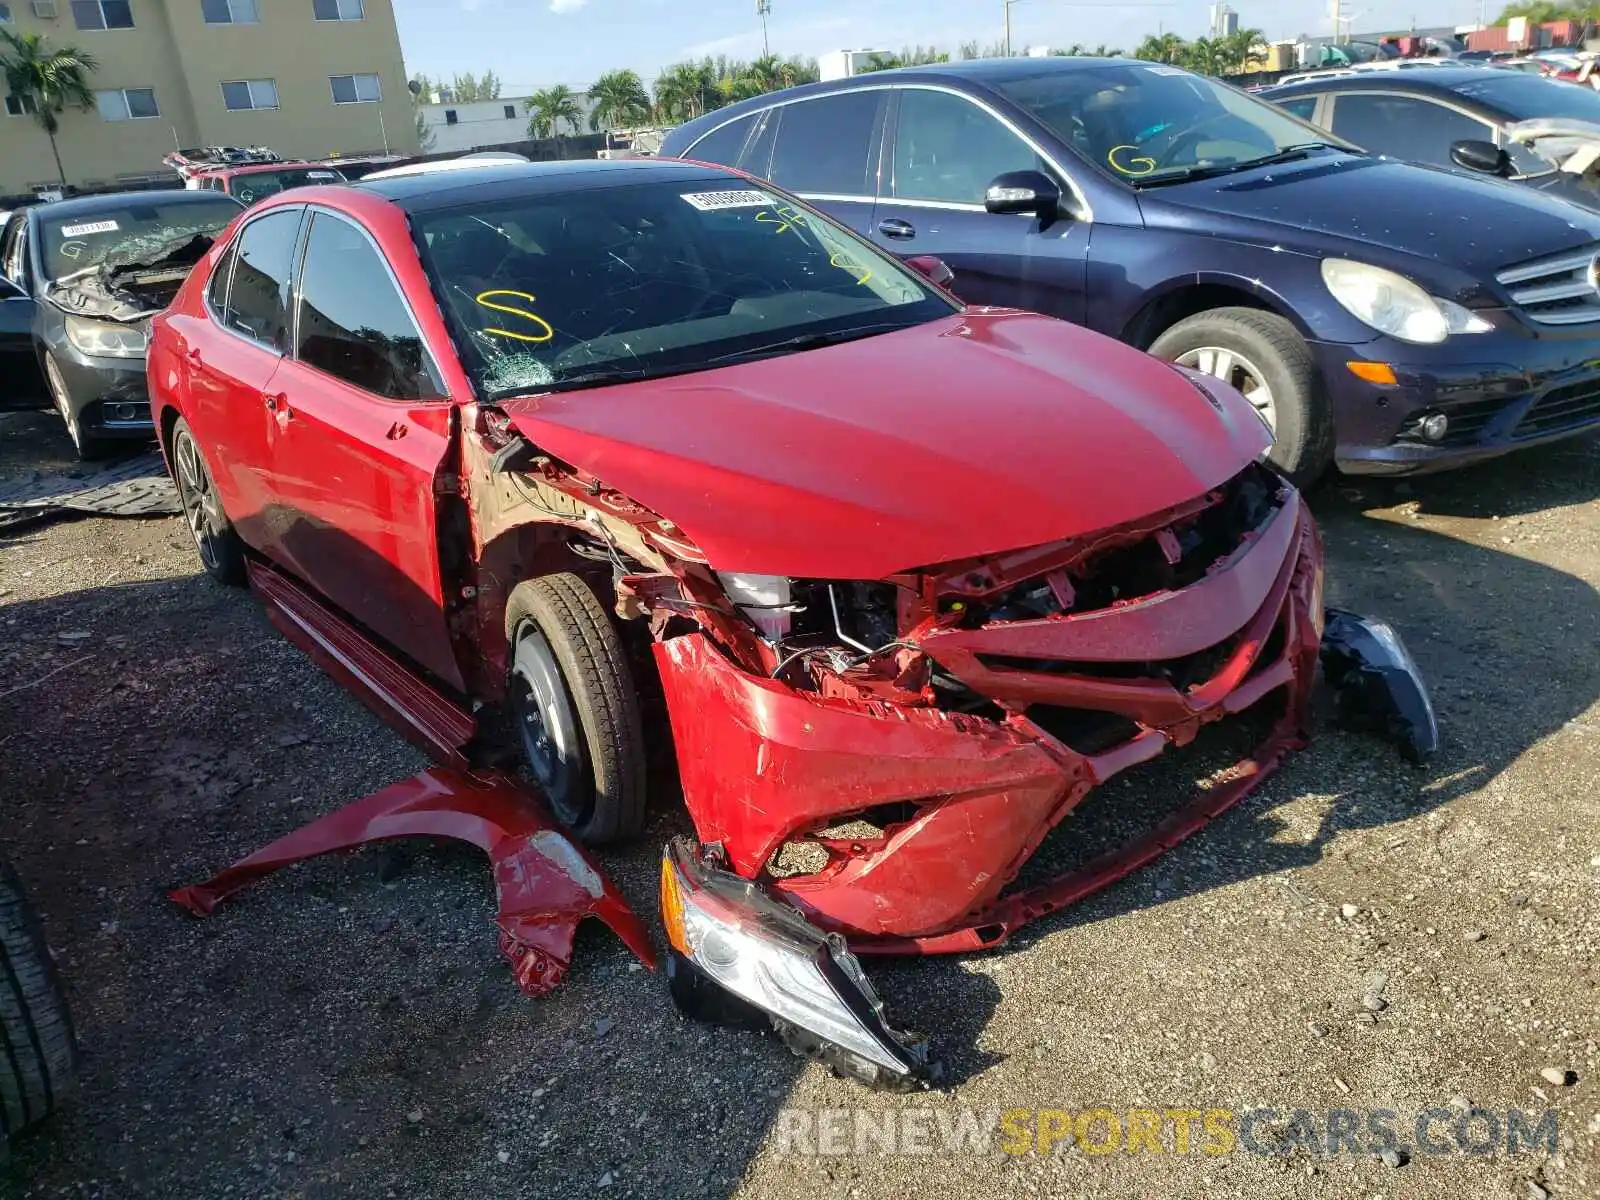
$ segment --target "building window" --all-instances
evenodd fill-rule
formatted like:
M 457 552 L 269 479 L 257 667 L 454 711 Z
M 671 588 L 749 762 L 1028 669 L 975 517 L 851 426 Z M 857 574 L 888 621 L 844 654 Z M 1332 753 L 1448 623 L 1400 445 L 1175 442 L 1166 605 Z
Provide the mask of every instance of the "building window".
M 121 89 L 95 92 L 95 96 L 101 116 L 104 120 L 113 122 L 140 119 L 152 119 L 160 116 L 153 88 Z
M 382 100 L 380 77 L 375 74 L 332 76 L 330 80 L 334 102 L 338 104 L 377 102 Z
M 0 3 L 0 24 L 10 24 L 12 21 L 12 16 L 9 4 L 5 3 Z
M 201 0 L 204 21 L 208 24 L 219 24 L 254 25 L 259 23 L 258 0 Z
M 459 123 L 459 119 L 457 110 L 451 109 L 447 109 L 444 114 L 446 126 L 454 126 Z
M 364 18 L 364 0 L 313 0 L 314 19 L 321 21 L 358 21 Z
M 72 0 L 72 10 L 76 26 L 80 30 L 126 29 L 135 27 L 130 0 Z
M 7 94 L 4 99 L 5 111 L 8 116 L 30 116 L 35 114 L 37 110 L 35 99 L 31 94 L 25 94 L 20 96 Z
M 507 104 L 503 108 L 504 118 L 508 120 L 514 120 L 518 117 L 516 106 Z
M 279 108 L 279 99 L 275 80 L 226 81 L 220 84 L 226 108 L 231 111 L 274 109 Z

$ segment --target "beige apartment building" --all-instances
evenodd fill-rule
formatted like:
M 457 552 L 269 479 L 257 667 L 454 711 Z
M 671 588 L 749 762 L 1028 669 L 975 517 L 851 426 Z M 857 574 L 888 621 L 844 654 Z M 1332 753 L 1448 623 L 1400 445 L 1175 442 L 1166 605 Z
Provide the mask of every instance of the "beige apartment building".
M 58 144 L 68 183 L 80 185 L 163 174 L 162 156 L 173 149 L 206 146 L 265 146 L 286 157 L 312 158 L 381 152 L 415 154 L 419 146 L 391 0 L 0 0 L 0 29 L 42 33 L 53 46 L 76 46 L 100 64 L 90 80 L 98 103 L 88 113 L 70 108 L 62 115 Z M 48 138 L 18 97 L 6 95 L 0 123 L 0 194 L 28 191 L 59 181 Z

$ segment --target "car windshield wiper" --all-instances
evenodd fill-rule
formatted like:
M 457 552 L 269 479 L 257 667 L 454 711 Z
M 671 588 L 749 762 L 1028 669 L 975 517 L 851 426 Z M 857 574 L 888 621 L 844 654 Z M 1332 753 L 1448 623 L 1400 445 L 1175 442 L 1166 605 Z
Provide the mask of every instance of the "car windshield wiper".
M 1132 182 L 1138 188 L 1160 186 L 1219 176 L 1264 166 L 1307 159 L 1311 151 L 1324 148 L 1341 150 L 1345 148 L 1326 142 L 1309 142 L 1284 148 L 1267 155 L 1252 159 L 1204 166 L 1197 165 L 1141 177 Z
M 719 364 L 745 359 L 832 346 L 910 327 L 900 322 L 879 322 L 826 333 L 803 334 L 729 353 L 706 360 L 706 365 Z

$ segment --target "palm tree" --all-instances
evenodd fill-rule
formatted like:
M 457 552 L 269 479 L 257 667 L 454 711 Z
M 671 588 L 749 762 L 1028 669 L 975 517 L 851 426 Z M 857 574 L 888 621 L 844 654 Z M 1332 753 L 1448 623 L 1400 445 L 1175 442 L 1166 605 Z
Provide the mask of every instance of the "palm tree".
M 568 125 L 573 133 L 577 133 L 583 113 L 574 93 L 564 85 L 555 85 L 533 93 L 524 103 L 525 111 L 530 114 L 528 133 L 533 138 L 555 137 L 559 145 L 562 123 Z
M 1201 37 L 1185 45 L 1176 63 L 1199 74 L 1215 76 L 1225 73 L 1227 62 L 1226 48 L 1220 40 Z
M 624 128 L 645 123 L 649 118 L 651 103 L 649 94 L 638 74 L 630 69 L 619 69 L 607 72 L 598 78 L 585 94 L 592 103 L 590 118 L 591 131 L 597 132 L 603 127 Z
M 655 83 L 655 106 L 661 119 L 672 121 L 690 121 L 707 111 L 707 93 L 713 89 L 715 83 L 709 67 L 692 63 L 680 63 L 663 71 Z
M 33 116 L 49 137 L 60 180 L 65 186 L 66 177 L 57 142 L 60 116 L 68 105 L 87 111 L 95 106 L 95 98 L 87 79 L 99 66 L 92 56 L 74 47 L 50 48 L 42 35 L 35 33 L 19 34 L 0 29 L 0 66 L 8 91 L 26 107 L 31 104 Z
M 757 89 L 756 94 L 765 94 L 795 86 L 798 81 L 799 72 L 795 63 L 785 61 L 771 54 L 751 62 L 743 74 Z
M 1265 45 L 1265 35 L 1258 29 L 1250 28 L 1239 30 L 1222 38 L 1227 67 L 1226 73 L 1238 73 L 1248 71 L 1257 57 L 1257 48 Z
M 1136 50 L 1133 56 L 1141 60 L 1161 62 L 1171 65 L 1177 63 L 1184 52 L 1186 44 L 1182 38 L 1172 32 L 1160 35 L 1147 35 Z

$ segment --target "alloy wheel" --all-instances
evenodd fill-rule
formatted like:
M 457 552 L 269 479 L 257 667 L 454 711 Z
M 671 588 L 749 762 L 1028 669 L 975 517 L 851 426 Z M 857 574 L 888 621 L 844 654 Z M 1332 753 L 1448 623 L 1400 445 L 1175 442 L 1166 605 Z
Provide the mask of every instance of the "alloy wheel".
M 1214 346 L 1203 346 L 1186 352 L 1177 358 L 1177 363 L 1211 376 L 1229 384 L 1241 393 L 1271 429 L 1276 430 L 1277 418 L 1274 396 L 1264 374 L 1250 359 L 1236 351 Z

